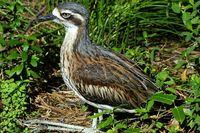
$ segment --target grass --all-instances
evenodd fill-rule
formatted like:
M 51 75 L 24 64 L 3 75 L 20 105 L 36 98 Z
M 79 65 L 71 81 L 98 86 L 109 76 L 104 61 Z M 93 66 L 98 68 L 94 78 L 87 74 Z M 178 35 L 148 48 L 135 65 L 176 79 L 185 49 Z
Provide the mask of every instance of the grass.
M 144 107 L 138 108 L 138 112 L 134 117 L 135 120 L 119 120 L 115 117 L 111 116 L 108 117 L 98 126 L 108 132 L 156 132 L 160 131 L 167 132 L 196 132 L 200 131 L 200 118 L 199 111 L 200 95 L 199 91 L 200 87 L 200 76 L 199 27 L 200 23 L 198 10 L 200 3 L 192 0 L 182 2 L 178 1 L 144 0 L 145 1 L 133 0 L 124 1 L 118 0 L 113 1 L 97 0 L 79 0 L 79 2 L 84 4 L 90 11 L 91 20 L 90 23 L 90 37 L 96 43 L 112 49 L 127 56 L 137 62 L 142 69 L 150 76 L 155 79 L 156 84 L 161 88 L 159 92 L 152 96 Z M 14 1 L 0 0 L 0 65 L 1 69 L 0 78 L 1 91 L 0 91 L 2 107 L 0 105 L 0 124 L 2 131 L 8 132 L 14 129 L 19 132 L 23 131 L 27 133 L 27 129 L 20 128 L 19 120 L 27 118 L 31 116 L 27 107 L 29 103 L 28 97 L 34 98 L 42 92 L 47 92 L 51 86 L 58 87 L 62 84 L 62 80 L 59 74 L 59 48 L 62 43 L 64 35 L 64 31 L 61 27 L 50 22 L 39 24 L 35 22 L 27 32 L 25 30 L 41 8 L 45 5 L 47 6 L 45 14 L 49 12 L 58 4 L 57 0 L 34 1 L 34 2 L 18 0 Z M 13 93 L 13 97 L 9 96 Z

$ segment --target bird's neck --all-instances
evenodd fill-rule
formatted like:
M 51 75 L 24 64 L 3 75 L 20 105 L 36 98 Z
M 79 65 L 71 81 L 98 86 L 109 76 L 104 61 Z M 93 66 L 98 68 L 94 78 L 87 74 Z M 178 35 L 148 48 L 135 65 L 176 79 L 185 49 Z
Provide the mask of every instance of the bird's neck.
M 70 63 L 72 63 L 73 57 L 77 50 L 80 51 L 82 50 L 82 46 L 89 45 L 91 44 L 89 43 L 87 43 L 89 39 L 87 31 L 84 29 L 82 29 L 74 27 L 72 28 L 70 28 L 66 29 L 66 34 L 63 43 L 61 47 L 60 56 L 61 68 L 62 74 L 66 73 L 63 76 L 63 77 L 67 84 L 68 83 L 68 79 L 66 79 L 70 76 L 68 68 L 70 67 Z
M 64 72 L 66 75 L 65 75 L 63 75 L 64 80 L 68 80 L 65 78 L 67 74 L 69 78 L 69 73 L 68 69 L 73 59 L 72 59 L 74 54 L 76 53 L 76 50 L 80 51 L 82 46 L 86 46 L 83 44 L 86 44 L 87 46 L 86 40 L 89 40 L 89 38 L 86 30 L 84 29 L 79 28 L 75 27 L 71 27 L 67 29 L 66 28 L 66 33 L 62 46 L 61 45 L 60 56 L 61 67 L 62 75 Z M 88 44 L 90 44 L 89 42 Z
M 81 46 L 82 45 L 88 45 L 83 42 L 90 40 L 89 39 L 87 29 L 84 27 L 74 27 L 76 26 L 72 27 L 66 29 L 66 33 L 61 49 L 62 49 L 69 52 L 70 53 L 74 51 L 79 49 Z

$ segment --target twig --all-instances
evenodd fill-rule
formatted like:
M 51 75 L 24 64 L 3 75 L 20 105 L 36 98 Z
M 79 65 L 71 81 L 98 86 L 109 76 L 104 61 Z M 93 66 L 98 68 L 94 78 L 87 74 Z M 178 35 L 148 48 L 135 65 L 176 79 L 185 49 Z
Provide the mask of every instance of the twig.
M 35 127 L 34 132 L 35 131 L 42 130 L 61 131 L 79 132 L 88 133 L 104 133 L 101 131 L 96 129 L 90 128 L 85 127 L 81 126 L 66 124 L 61 123 L 57 122 L 53 122 L 45 120 L 34 119 L 32 120 L 28 120 L 23 122 L 22 124 L 29 127 L 31 126 L 34 126 Z M 37 125 L 41 127 L 36 127 L 34 125 Z
M 46 6 L 44 6 L 37 14 L 29 23 L 29 24 L 25 30 L 25 34 L 33 24 L 33 22 L 35 22 L 37 20 L 38 16 L 39 16 L 43 13 L 46 8 Z
M 163 64 L 171 60 L 171 59 L 175 59 L 173 58 L 177 57 L 177 55 L 173 55 L 173 56 L 165 60 L 157 62 L 153 62 L 153 63 L 158 65 Z

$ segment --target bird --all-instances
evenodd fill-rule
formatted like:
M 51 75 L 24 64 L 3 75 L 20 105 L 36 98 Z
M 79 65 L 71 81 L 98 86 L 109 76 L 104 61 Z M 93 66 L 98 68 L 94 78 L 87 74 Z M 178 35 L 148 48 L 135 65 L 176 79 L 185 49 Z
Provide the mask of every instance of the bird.
M 73 2 L 65 2 L 67 3 L 62 3 L 53 9 L 52 13 L 48 15 L 38 17 L 38 21 L 46 21 L 51 20 L 61 25 L 65 28 L 65 37 L 60 49 L 60 64 L 62 77 L 66 85 L 69 89 L 73 90 L 76 95 L 83 101 L 88 104 L 99 109 L 104 110 L 108 109 L 113 110 L 117 112 L 123 112 L 134 113 L 136 108 L 141 106 L 141 104 L 145 103 L 151 95 L 158 91 L 158 88 L 152 80 L 143 71 L 134 61 L 126 57 L 122 54 L 115 52 L 102 46 L 98 45 L 91 41 L 89 34 L 89 13 L 85 6 L 81 4 Z

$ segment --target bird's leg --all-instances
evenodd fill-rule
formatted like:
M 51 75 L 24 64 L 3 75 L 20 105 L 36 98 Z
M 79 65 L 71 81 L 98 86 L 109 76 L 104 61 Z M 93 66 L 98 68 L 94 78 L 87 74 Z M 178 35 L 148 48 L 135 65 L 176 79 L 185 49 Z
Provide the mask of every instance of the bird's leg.
M 99 122 L 100 124 L 103 119 L 103 113 L 100 117 L 99 115 Z M 100 109 L 98 109 L 98 113 L 102 113 L 103 111 Z
M 98 122 L 97 118 L 93 118 L 92 123 L 92 128 L 95 129 L 97 128 L 97 120 Z M 96 114 L 95 112 L 94 115 Z
M 103 114 L 101 115 L 97 118 L 93 118 L 92 124 L 92 128 L 96 129 L 98 124 L 101 123 L 102 119 L 103 120 Z M 103 111 L 100 109 L 98 109 L 98 113 L 102 113 Z M 96 114 L 95 112 L 94 115 Z
M 104 133 L 101 131 L 93 128 L 89 128 L 75 125 L 66 124 L 57 122 L 48 121 L 44 120 L 34 119 L 35 120 L 30 120 L 24 121 L 23 120 L 22 125 L 25 126 L 32 128 L 31 127 L 34 129 L 31 131 L 36 132 L 48 130 L 51 131 L 65 131 L 74 132 L 91 133 Z

